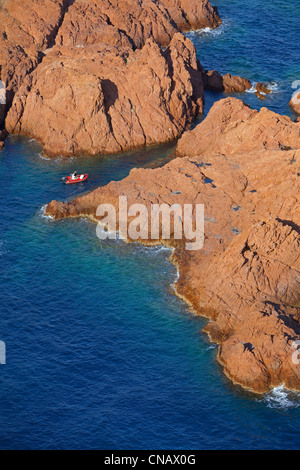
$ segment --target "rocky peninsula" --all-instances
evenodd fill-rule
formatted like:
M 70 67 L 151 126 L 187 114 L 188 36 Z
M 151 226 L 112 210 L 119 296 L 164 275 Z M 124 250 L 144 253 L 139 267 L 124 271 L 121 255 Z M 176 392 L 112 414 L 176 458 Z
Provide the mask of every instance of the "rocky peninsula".
M 119 195 L 127 195 L 129 204 L 142 203 L 149 207 L 153 203 L 205 204 L 205 242 L 203 251 L 187 252 L 179 241 L 164 242 L 175 248 L 171 260 L 179 267 L 180 277 L 176 285 L 177 294 L 187 302 L 196 314 L 207 317 L 209 321 L 205 329 L 211 340 L 219 345 L 218 358 L 226 374 L 233 382 L 253 391 L 262 393 L 282 384 L 291 389 L 300 390 L 300 369 L 292 360 L 294 342 L 300 339 L 300 202 L 299 198 L 300 180 L 300 124 L 263 108 L 260 112 L 251 109 L 240 100 L 230 97 L 216 103 L 205 120 L 192 131 L 184 133 L 177 146 L 177 157 L 160 169 L 134 169 L 122 182 L 113 182 L 69 203 L 51 202 L 45 212 L 57 220 L 67 217 L 89 217 L 97 221 L 96 212 L 99 203 L 111 203 L 117 206 Z

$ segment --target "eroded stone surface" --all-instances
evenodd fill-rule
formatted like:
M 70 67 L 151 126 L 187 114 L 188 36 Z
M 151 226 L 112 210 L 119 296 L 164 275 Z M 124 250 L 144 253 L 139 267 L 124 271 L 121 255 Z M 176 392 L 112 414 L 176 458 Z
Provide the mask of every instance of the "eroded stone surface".
M 5 83 L 7 91 L 7 106 L 0 110 L 0 126 L 3 126 L 6 112 L 13 105 L 6 124 L 8 131 L 26 133 L 41 141 L 49 155 L 73 155 L 79 153 L 109 153 L 141 146 L 146 144 L 165 142 L 178 137 L 203 106 L 203 85 L 199 72 L 201 68 L 197 62 L 195 50 L 187 40 L 179 39 L 178 32 L 200 27 L 217 27 L 221 22 L 216 9 L 206 0 L 197 1 L 173 0 L 96 0 L 92 2 L 85 0 L 7 0 L 0 3 L 0 78 Z M 158 46 L 168 46 L 173 38 L 172 45 L 165 54 Z M 54 97 L 54 86 L 57 92 Z
M 227 98 L 214 104 L 207 118 L 191 132 L 186 132 L 179 142 L 177 150 L 179 155 L 196 155 L 205 154 L 211 152 L 221 152 L 227 155 L 234 154 L 238 152 L 243 153 L 251 152 L 255 150 L 289 148 L 299 148 L 300 144 L 300 127 L 297 123 L 293 123 L 289 117 L 279 115 L 271 111 L 266 108 L 262 108 L 260 112 L 253 110 L 241 101 L 235 98 Z
M 149 39 L 141 51 L 108 46 L 100 50 L 94 45 L 86 47 L 83 53 L 81 48 L 63 46 L 54 48 L 50 51 L 34 73 L 29 76 L 17 94 L 6 121 L 7 132 L 27 134 L 38 140 L 44 147 L 48 155 L 71 155 L 85 153 L 92 155 L 118 152 L 150 144 L 156 144 L 173 140 L 181 135 L 183 131 L 197 114 L 203 110 L 203 89 L 201 68 L 192 42 L 179 33 L 174 36 L 166 51 L 162 51 L 153 39 Z
M 204 82 L 205 88 L 213 91 L 229 93 L 242 93 L 250 89 L 252 85 L 250 81 L 244 78 L 237 76 L 233 76 L 230 74 L 226 74 L 222 76 L 218 71 L 214 70 L 210 71 L 206 71 L 204 74 Z

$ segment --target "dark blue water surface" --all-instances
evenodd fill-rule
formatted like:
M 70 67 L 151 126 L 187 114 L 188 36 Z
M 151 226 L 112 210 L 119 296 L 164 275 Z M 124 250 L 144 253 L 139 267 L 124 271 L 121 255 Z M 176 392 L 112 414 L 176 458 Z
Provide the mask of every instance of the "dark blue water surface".
M 0 366 L 0 449 L 140 449 L 264 449 L 299 448 L 300 412 L 298 396 L 280 388 L 268 395 L 261 397 L 247 393 L 229 383 L 216 362 L 216 350 L 201 332 L 205 320 L 192 317 L 186 306 L 173 295 L 171 285 L 176 277 L 176 270 L 168 261 L 169 252 L 164 249 L 148 249 L 119 242 L 100 242 L 96 237 L 94 225 L 86 220 L 53 222 L 43 217 L 42 206 L 53 199 L 63 200 L 126 176 L 132 167 L 160 165 L 167 161 L 173 149 L 172 145 L 154 148 L 121 156 L 48 161 L 40 157 L 40 146 L 26 138 L 11 137 L 0 155 L 0 258 L 1 268 L 0 291 L 0 337 L 7 345 L 7 365 Z M 292 93 L 291 83 L 300 78 L 299 57 L 296 41 L 299 34 L 299 0 L 274 1 L 216 0 L 225 24 L 217 31 L 188 34 L 197 46 L 199 58 L 205 67 L 247 76 L 254 81 L 263 80 L 274 81 L 274 93 L 263 103 L 272 109 L 293 116 L 287 105 Z M 75 169 L 89 172 L 91 176 L 86 186 L 64 187 L 59 178 Z M 254 94 L 250 93 L 243 97 L 255 107 L 262 106 Z M 220 95 L 208 94 L 206 111 Z
M 300 55 L 298 38 L 300 31 L 300 4 L 298 0 L 216 0 L 212 2 L 218 7 L 223 23 L 221 27 L 212 31 L 191 32 L 186 35 L 195 43 L 198 53 L 198 57 L 205 68 L 209 70 L 215 69 L 222 73 L 230 73 L 234 75 L 240 75 L 252 81 L 254 85 L 258 82 L 263 81 L 268 82 L 273 92 L 264 102 L 254 95 L 254 88 L 248 93 L 238 96 L 253 107 L 258 109 L 265 106 L 278 113 L 288 115 L 293 118 L 295 116 L 288 104 L 295 90 L 292 86 L 294 82 L 300 80 Z M 206 113 L 215 100 L 225 96 L 221 93 L 217 96 L 213 93 L 208 93 L 206 101 Z

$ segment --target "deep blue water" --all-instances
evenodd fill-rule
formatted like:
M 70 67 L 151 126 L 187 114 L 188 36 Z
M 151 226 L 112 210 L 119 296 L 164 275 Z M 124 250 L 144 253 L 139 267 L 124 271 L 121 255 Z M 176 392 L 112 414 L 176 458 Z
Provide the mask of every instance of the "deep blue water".
M 53 199 L 64 200 L 127 175 L 132 167 L 161 165 L 166 162 L 174 147 L 170 145 L 113 157 L 47 161 L 40 157 L 40 147 L 26 138 L 11 137 L 0 155 L 1 184 L 0 189 L 0 310 L 0 339 L 7 344 L 7 364 L 0 367 L 0 449 L 262 449 L 299 448 L 300 402 L 297 395 L 279 389 L 266 396 L 260 397 L 245 392 L 228 382 L 215 360 L 216 350 L 201 332 L 205 321 L 190 314 L 186 306 L 173 295 L 171 286 L 177 271 L 168 261 L 169 251 L 162 249 L 150 249 L 118 242 L 100 242 L 96 237 L 94 225 L 84 220 L 52 222 L 42 216 L 42 206 Z M 225 24 L 218 31 L 192 34 L 202 64 L 208 68 L 247 76 L 254 81 L 263 80 L 276 81 L 278 91 L 262 104 L 292 116 L 287 104 L 292 93 L 291 83 L 300 78 L 299 55 L 296 42 L 299 35 L 299 0 L 273 1 L 215 0 Z M 75 169 L 91 173 L 90 181 L 81 188 L 64 186 L 59 178 Z M 252 93 L 242 97 L 256 107 L 262 105 Z M 219 95 L 208 94 L 206 112 Z
M 208 32 L 203 31 L 188 33 L 188 38 L 192 39 L 198 50 L 198 57 L 204 67 L 208 70 L 216 69 L 221 73 L 230 73 L 234 75 L 241 75 L 255 83 L 262 81 L 270 83 L 274 92 L 263 101 L 256 97 L 254 93 L 248 93 L 238 96 L 254 108 L 265 106 L 276 112 L 292 117 L 296 117 L 288 104 L 295 91 L 292 87 L 293 82 L 300 79 L 300 69 L 299 32 L 300 4 L 298 0 L 214 0 L 213 4 L 217 6 L 223 22 L 222 26 L 216 30 Z M 206 113 L 214 101 L 223 97 L 221 93 L 217 96 L 213 93 L 207 93 Z

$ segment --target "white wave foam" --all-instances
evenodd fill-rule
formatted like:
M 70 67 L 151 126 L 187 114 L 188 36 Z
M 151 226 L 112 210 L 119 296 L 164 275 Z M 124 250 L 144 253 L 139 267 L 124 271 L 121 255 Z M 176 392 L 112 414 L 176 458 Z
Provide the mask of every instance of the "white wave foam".
M 54 162 L 59 163 L 67 159 L 64 157 L 61 155 L 60 155 L 56 157 L 49 157 L 46 155 L 42 153 L 38 153 L 38 157 L 42 160 L 49 162 Z M 68 163 L 74 161 L 75 159 L 75 157 L 67 157 L 67 158 Z
M 257 83 L 258 82 L 254 83 L 250 89 L 246 90 L 246 93 L 250 93 L 252 94 L 256 92 L 256 88 L 255 88 Z
M 38 157 L 43 160 L 49 161 L 49 158 L 42 154 L 43 153 L 38 153 Z
M 177 268 L 174 281 L 170 284 L 170 286 L 175 292 L 176 290 L 176 285 L 180 277 L 180 271 L 178 267 Z
M 300 394 L 286 390 L 283 385 L 273 389 L 270 393 L 264 396 L 263 400 L 269 408 L 281 410 L 285 410 L 300 407 Z
M 213 29 L 214 28 L 207 27 L 195 30 L 192 30 L 186 33 L 185 32 L 186 38 L 187 37 L 192 40 L 195 36 L 208 36 L 206 35 L 218 36 L 223 33 L 226 26 L 226 25 L 223 21 L 223 24 L 217 28 Z
M 272 83 L 268 85 L 268 87 L 272 92 L 273 93 L 278 93 L 280 92 L 280 88 L 278 83 L 274 82 L 272 82 Z
M 209 346 L 205 349 L 208 351 L 211 350 L 215 350 L 217 347 L 218 346 L 213 344 Z
M 167 251 L 172 252 L 173 250 L 173 249 L 168 247 L 164 245 L 159 245 L 161 246 L 147 247 L 148 251 L 151 250 L 155 252 L 156 253 L 165 252 Z
M 279 84 L 275 82 L 270 82 L 272 83 L 267 83 L 267 87 L 271 92 L 272 94 L 279 93 L 280 91 L 280 89 Z M 253 82 L 252 85 L 251 89 L 247 90 L 246 89 L 246 93 L 251 93 L 253 94 L 257 92 L 256 87 L 256 86 L 258 82 Z M 265 93 L 261 92 L 262 95 L 266 95 Z
M 48 215 L 45 213 L 47 205 L 45 205 L 41 207 L 39 211 L 39 215 L 43 218 L 49 221 L 53 221 L 55 219 L 52 216 Z

